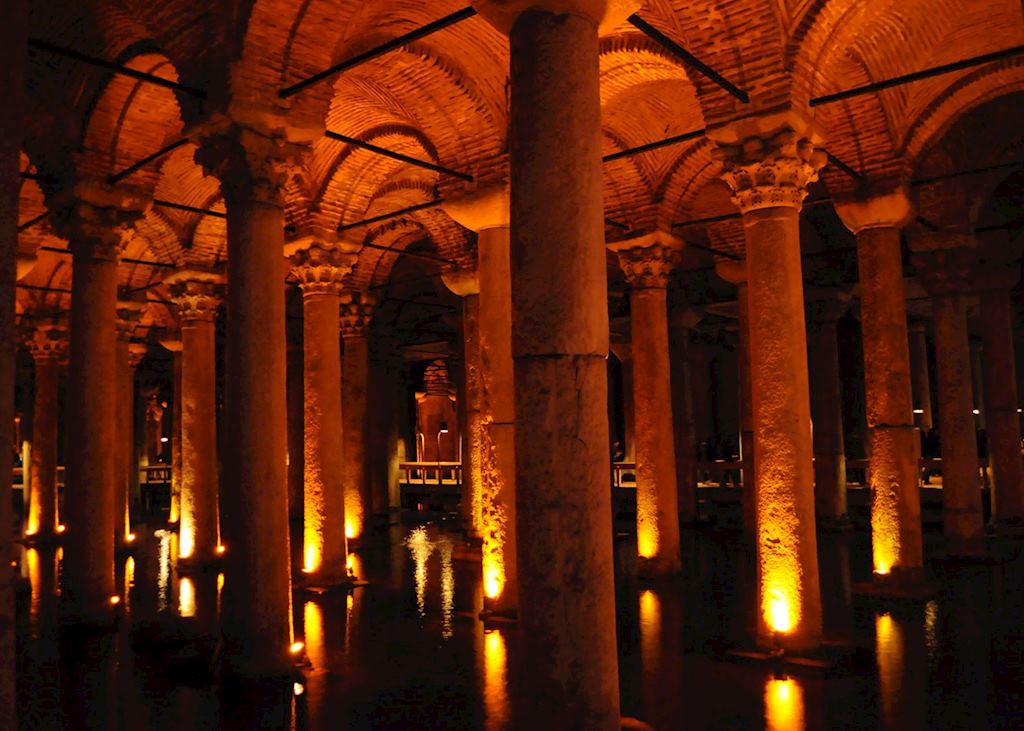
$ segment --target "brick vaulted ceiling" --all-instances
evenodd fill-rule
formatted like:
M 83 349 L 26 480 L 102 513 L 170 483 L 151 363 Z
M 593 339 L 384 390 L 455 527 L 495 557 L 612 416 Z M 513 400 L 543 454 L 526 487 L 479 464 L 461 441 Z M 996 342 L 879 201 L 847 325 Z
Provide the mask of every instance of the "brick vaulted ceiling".
M 287 113 L 298 124 L 316 126 L 485 179 L 500 174 L 507 152 L 508 42 L 478 16 L 406 45 L 282 101 L 279 89 L 462 8 L 468 0 L 164 0 L 52 0 L 34 4 L 30 32 L 33 37 L 207 91 L 206 101 L 35 49 L 30 52 L 29 87 L 32 104 L 22 158 L 21 222 L 37 218 L 76 180 L 107 177 L 177 140 L 234 100 Z M 1024 44 L 1024 21 L 1020 0 L 647 0 L 639 15 L 749 94 L 749 104 L 729 95 L 627 22 L 602 40 L 600 67 L 605 155 L 784 105 L 806 110 L 812 98 Z M 1024 53 L 955 72 L 812 108 L 830 153 L 866 178 L 909 179 L 1019 160 L 1024 152 Z M 287 220 L 290 228 L 323 230 L 433 200 L 453 184 L 448 177 L 324 137 L 313 144 L 301 173 L 287 190 Z M 610 236 L 734 213 L 706 136 L 610 162 L 605 167 L 605 202 Z M 174 208 L 152 206 L 141 221 L 122 265 L 121 284 L 167 299 L 158 280 L 171 269 L 144 263 L 218 265 L 226 256 L 224 219 Z M 438 209 L 428 209 L 350 231 L 359 242 L 424 251 L 460 266 L 476 257 L 473 237 Z M 219 182 L 196 165 L 190 141 L 118 183 L 151 198 L 223 212 Z M 21 248 L 46 247 L 18 295 L 22 312 L 67 309 L 71 264 L 57 230 L 45 220 L 21 232 Z M 938 214 L 959 209 L 973 226 L 981 215 L 988 226 L 1001 207 L 991 202 L 1016 170 L 1002 169 L 984 176 L 921 188 L 921 208 Z M 742 231 L 735 219 L 676 229 L 689 242 L 742 256 Z M 399 257 L 366 246 L 351 277 L 353 286 L 384 287 Z M 852 177 L 830 164 L 811 197 L 849 190 Z M 712 264 L 712 255 L 696 245 L 683 261 L 691 269 Z M 149 308 L 152 324 L 174 326 L 172 307 Z M 807 230 L 822 232 L 822 213 Z M 960 204 L 954 209 L 941 203 L 952 195 Z

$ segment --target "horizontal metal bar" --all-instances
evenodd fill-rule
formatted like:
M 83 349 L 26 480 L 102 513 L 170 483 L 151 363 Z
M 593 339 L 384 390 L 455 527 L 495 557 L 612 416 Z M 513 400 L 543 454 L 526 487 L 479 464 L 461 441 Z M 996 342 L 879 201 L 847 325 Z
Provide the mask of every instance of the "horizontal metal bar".
M 723 251 L 710 246 L 687 241 L 685 247 L 686 248 L 696 248 L 733 261 L 743 261 L 743 257 L 732 253 Z
M 161 268 L 167 268 L 176 269 L 177 265 L 154 261 L 122 257 L 119 261 L 125 263 L 149 266 Z M 40 250 L 70 256 L 72 255 L 71 250 L 49 246 L 44 246 L 37 247 Z
M 853 168 L 845 163 L 830 152 L 826 152 L 829 161 L 845 174 L 855 180 L 862 180 L 863 176 Z
M 605 224 L 621 230 L 627 230 L 627 231 L 631 228 L 630 225 L 610 218 L 604 218 Z
M 110 176 L 107 181 L 111 184 L 115 184 L 125 178 L 142 168 L 175 150 L 189 142 L 189 137 L 184 137 L 164 147 L 132 164 L 120 171 Z
M 745 104 L 749 103 L 749 95 L 677 43 L 649 24 L 635 13 L 627 18 L 628 22 L 656 42 L 678 57 L 690 66 L 730 94 Z
M 731 220 L 740 219 L 741 215 L 739 212 L 681 222 L 673 223 L 672 228 L 679 228 L 716 223 Z
M 1024 44 L 999 51 L 974 57 L 877 82 L 835 93 L 810 99 L 810 107 L 827 104 L 929 78 L 962 70 L 994 61 L 1000 60 L 1024 53 Z
M 702 129 L 689 132 L 620 151 L 604 156 L 602 161 L 606 163 L 664 147 L 678 144 L 702 137 L 707 130 Z
M 400 249 L 395 249 L 389 246 L 385 246 L 371 243 L 364 243 L 363 246 L 367 248 L 389 252 L 410 257 L 417 258 L 436 263 L 451 264 L 452 262 L 443 258 L 429 254 L 418 252 L 412 252 Z
M 54 183 L 58 182 L 54 177 L 37 172 L 21 171 L 18 176 L 22 178 L 39 182 Z
M 217 218 L 226 219 L 228 215 L 224 212 L 216 211 L 209 209 L 200 208 L 188 205 L 160 199 L 154 199 L 152 205 L 179 210 Z
M 916 179 L 911 181 L 910 185 L 915 186 L 919 186 L 954 178 L 982 174 L 999 170 L 1017 167 L 1024 165 L 1024 159 L 1011 162 L 993 165 L 938 175 L 925 178 Z
M 472 7 L 468 7 L 434 21 L 401 36 L 397 37 L 378 46 L 341 62 L 325 70 L 280 90 L 278 94 L 280 98 L 288 98 L 317 83 L 355 67 L 365 62 L 446 28 L 476 15 L 476 10 Z
M 341 232 L 356 228 L 373 224 L 382 221 L 401 216 L 406 214 L 437 207 L 443 203 L 442 199 L 436 200 L 414 205 L 388 213 L 350 223 L 339 225 L 336 232 Z
M 473 176 L 439 165 L 402 154 L 352 137 L 328 130 L 324 133 L 327 138 L 357 147 L 389 158 L 460 179 L 469 182 L 474 180 Z
M 203 90 L 173 81 L 151 74 L 133 69 L 118 63 L 99 58 L 36 38 L 29 38 L 28 43 L 30 48 L 42 50 L 87 64 L 102 68 L 149 83 L 167 88 L 205 100 L 208 94 Z
M 46 219 L 52 213 L 48 210 L 18 226 L 18 233 L 22 232 Z

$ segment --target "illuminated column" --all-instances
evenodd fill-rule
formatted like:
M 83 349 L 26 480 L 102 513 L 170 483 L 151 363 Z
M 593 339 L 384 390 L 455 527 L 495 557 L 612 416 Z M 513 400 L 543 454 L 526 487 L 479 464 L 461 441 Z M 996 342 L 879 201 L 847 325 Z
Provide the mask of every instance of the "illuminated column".
M 56 537 L 58 529 L 57 452 L 59 412 L 58 391 L 61 362 L 67 355 L 67 327 L 53 325 L 42 325 L 36 327 L 28 343 L 35 365 L 35 387 L 33 421 L 31 476 L 27 502 L 28 510 L 26 536 L 40 543 L 51 541 Z
M 312 585 L 329 585 L 341 583 L 346 579 L 347 496 L 343 491 L 348 464 L 346 443 L 361 436 L 348 431 L 342 421 L 341 356 L 338 323 L 342 279 L 352 270 L 353 256 L 329 242 L 311 240 L 292 245 L 292 272 L 298 278 L 303 297 L 304 491 L 303 533 L 303 571 Z
M 482 535 L 482 451 L 484 443 L 484 429 L 481 352 L 479 326 L 479 282 L 475 271 L 458 270 L 443 274 L 443 280 L 448 289 L 462 298 L 463 355 L 465 391 L 464 395 L 465 423 L 463 430 L 462 485 L 463 493 L 460 508 L 464 524 L 470 535 L 476 537 Z
M 1021 434 L 1013 334 L 1013 322 L 1009 290 L 1016 282 L 1020 273 L 1009 268 L 986 271 L 984 283 L 985 288 L 981 295 L 981 323 L 985 355 L 983 366 L 988 449 L 993 481 L 992 498 L 992 517 L 995 524 L 1007 523 L 1018 524 L 1024 521 L 1024 467 L 1021 456 Z
M 902 189 L 889 193 L 837 203 L 836 210 L 844 224 L 856 236 L 860 291 L 860 307 L 863 342 L 866 413 L 868 431 L 869 479 L 872 496 L 871 520 L 873 563 L 876 579 L 915 581 L 920 578 L 923 562 L 918 464 L 919 438 L 913 421 L 909 349 L 899 229 L 911 216 L 910 202 Z
M 749 301 L 745 261 L 719 260 L 716 264 L 716 273 L 722 278 L 736 286 L 739 353 L 740 449 L 743 473 L 743 488 L 742 503 L 744 536 L 751 545 L 756 541 L 756 484 L 753 415 L 753 402 L 751 388 L 750 334 Z
M 195 269 L 183 269 L 164 278 L 173 300 L 178 307 L 181 320 L 181 375 L 180 410 L 182 468 L 179 507 L 179 558 L 198 565 L 210 563 L 217 558 L 219 541 L 216 404 L 215 321 L 223 293 L 223 275 Z
M 115 524 L 125 519 L 115 511 L 115 494 L 123 484 L 116 481 L 115 455 L 123 454 L 117 423 L 121 367 L 117 352 L 116 312 L 117 302 L 118 256 L 138 214 L 138 201 L 98 187 L 81 191 L 97 203 L 79 202 L 73 211 L 67 236 L 72 254 L 72 295 L 70 319 L 70 355 L 66 394 L 67 428 L 64 553 L 62 597 L 65 622 L 87 625 L 109 625 L 113 618 L 111 598 L 117 594 L 114 573 L 114 546 Z
M 476 233 L 478 242 L 479 324 L 484 417 L 487 442 L 482 458 L 482 546 L 486 609 L 509 614 L 517 608 L 515 461 L 515 396 L 512 353 L 512 310 L 510 266 L 509 194 L 504 185 L 484 189 L 446 201 L 445 210 L 457 222 Z
M 492 24 L 510 35 L 511 284 L 516 428 L 515 432 L 517 565 L 522 579 L 518 592 L 522 647 L 530 667 L 523 717 L 552 728 L 620 729 L 610 505 L 606 362 L 609 333 L 603 215 L 598 30 L 610 30 L 640 3 L 504 2 L 492 0 L 476 6 Z M 487 287 L 481 270 L 481 311 Z
M 368 333 L 376 301 L 372 296 L 364 292 L 348 290 L 341 294 L 341 306 L 339 323 L 344 345 L 344 353 L 341 364 L 342 372 L 341 389 L 344 442 L 344 464 L 343 479 L 345 510 L 345 533 L 349 539 L 360 539 L 366 531 L 372 508 L 367 470 L 367 396 L 369 369 L 369 354 Z
M 182 472 L 182 446 L 181 442 L 182 408 L 181 390 L 182 386 L 182 343 L 179 332 L 170 337 L 160 340 L 161 346 L 172 353 L 172 398 L 173 406 L 172 410 L 171 441 L 171 477 L 170 500 L 168 524 L 172 526 L 178 525 L 180 521 L 180 507 Z
M 285 330 L 294 329 L 288 339 L 286 360 L 287 376 L 288 489 L 289 523 L 301 526 L 304 508 L 304 443 L 303 354 L 300 334 L 293 332 L 301 329 L 301 320 L 295 325 L 293 320 L 289 320 Z M 302 570 L 300 562 L 296 570 Z
M 692 386 L 689 371 L 689 344 L 690 332 L 701 319 L 702 314 L 699 310 L 689 308 L 673 310 L 670 314 L 668 322 L 669 334 L 669 353 L 671 376 L 672 419 L 675 437 L 674 442 L 679 518 L 683 524 L 693 524 L 697 517 L 697 452 L 692 410 Z
M 795 650 L 814 649 L 820 642 L 822 625 L 815 529 L 811 427 L 798 215 L 809 184 L 815 179 L 826 157 L 787 120 L 779 123 L 768 118 L 760 130 L 758 120 L 718 132 L 724 180 L 734 192 L 733 200 L 741 210 L 745 230 L 750 314 L 750 353 L 757 478 L 757 555 L 759 586 L 758 643 L 763 647 L 781 646 Z
M 847 491 L 842 417 L 837 322 L 848 308 L 849 295 L 839 292 L 817 292 L 823 297 L 807 303 L 810 398 L 813 433 L 816 517 L 820 524 L 837 526 L 847 521 Z
M 965 307 L 962 295 L 970 290 L 977 253 L 967 245 L 948 247 L 949 241 L 943 240 L 937 243 L 943 247 L 915 255 L 914 263 L 925 286 L 932 298 L 933 331 L 936 353 L 937 388 L 942 462 L 943 522 L 948 554 L 960 556 L 971 556 L 984 554 L 982 505 L 976 436 L 976 424 L 973 408 L 971 363 Z
M 926 334 L 928 325 L 926 321 L 911 321 L 909 325 L 909 350 L 914 410 L 914 420 L 917 427 L 922 431 L 929 431 L 933 425 L 930 378 L 928 367 L 928 359 Z
M 118 300 L 116 310 L 117 349 L 116 353 L 118 390 L 115 413 L 117 440 L 115 450 L 115 514 L 114 541 L 115 549 L 122 549 L 134 541 L 134 536 L 131 531 L 130 510 L 130 501 L 134 455 L 134 401 L 135 397 L 134 378 L 137 360 L 133 361 L 131 349 L 131 339 L 145 309 L 145 301 Z
M 223 483 L 221 493 L 222 535 L 227 546 L 221 620 L 223 668 L 227 675 L 250 677 L 283 676 L 291 671 L 292 631 L 289 541 L 287 510 L 287 472 L 284 263 L 284 193 L 291 169 L 302 150 L 280 137 L 237 125 L 203 140 L 195 159 L 220 180 L 227 208 L 226 356 L 225 363 Z
M 634 375 L 634 407 L 636 450 L 637 543 L 642 572 L 655 575 L 677 573 L 681 568 L 678 502 L 672 404 L 669 357 L 666 288 L 673 264 L 674 250 L 682 249 L 682 241 L 661 232 L 609 245 L 609 249 L 616 252 L 630 289 L 631 326 Z

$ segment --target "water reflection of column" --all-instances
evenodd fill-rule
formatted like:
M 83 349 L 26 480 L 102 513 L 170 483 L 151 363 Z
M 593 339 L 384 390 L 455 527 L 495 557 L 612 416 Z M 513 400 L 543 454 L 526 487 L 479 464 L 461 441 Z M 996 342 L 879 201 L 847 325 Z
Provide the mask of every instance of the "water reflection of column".
M 651 590 L 646 589 L 641 591 L 639 599 L 640 611 L 641 650 L 645 677 L 656 677 L 660 663 L 661 647 L 661 603 L 659 597 Z
M 485 729 L 505 729 L 509 714 L 509 706 L 507 682 L 507 652 L 506 641 L 500 630 L 492 629 L 484 632 L 484 689 Z
M 770 677 L 766 683 L 764 692 L 766 731 L 791 731 L 805 728 L 805 710 L 803 696 L 803 689 L 799 681 L 794 678 L 786 677 L 780 678 Z
M 441 590 L 442 612 L 442 635 L 445 640 L 452 637 L 452 624 L 454 605 L 454 589 L 455 585 L 452 558 L 452 542 L 445 536 L 439 543 L 441 559 Z
M 321 670 L 327 667 L 327 651 L 324 632 L 324 625 L 323 610 L 316 601 L 306 601 L 303 606 L 303 627 L 305 648 L 308 659 L 312 663 L 314 670 Z
M 413 530 L 407 538 L 406 542 L 415 564 L 415 587 L 417 606 L 420 617 L 424 618 L 426 614 L 425 599 L 426 586 L 428 573 L 427 560 L 435 548 L 428 536 L 425 528 L 420 527 Z

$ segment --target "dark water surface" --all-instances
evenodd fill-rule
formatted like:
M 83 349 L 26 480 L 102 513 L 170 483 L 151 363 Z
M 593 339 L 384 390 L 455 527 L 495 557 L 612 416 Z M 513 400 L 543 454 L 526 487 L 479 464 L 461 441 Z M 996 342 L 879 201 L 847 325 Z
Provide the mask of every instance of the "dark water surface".
M 304 684 L 229 691 L 218 689 L 208 667 L 215 643 L 221 577 L 214 574 L 183 578 L 175 571 L 176 535 L 139 525 L 139 546 L 133 556 L 118 558 L 118 577 L 126 613 L 116 633 L 72 637 L 58 632 L 59 553 L 24 549 L 19 563 L 23 582 L 18 601 L 20 729 L 503 729 L 514 725 L 518 681 L 531 665 L 517 650 L 516 626 L 486 627 L 476 618 L 483 602 L 479 565 L 459 558 L 460 536 L 438 525 L 394 526 L 356 554 L 353 569 L 370 584 L 347 593 L 294 594 L 295 635 L 304 641 L 310 664 Z M 870 575 L 868 544 L 863 533 L 819 537 L 819 553 L 826 636 L 859 649 L 858 661 L 843 673 L 786 675 L 764 666 L 716 660 L 717 648 L 748 644 L 753 621 L 754 564 L 734 533 L 690 532 L 684 538 L 684 575 L 678 580 L 648 584 L 636 580 L 629 539 L 616 542 L 619 661 L 622 712 L 661 729 L 951 729 L 1024 728 L 1024 542 L 1005 541 L 1000 550 L 1012 560 L 994 565 L 943 567 L 932 572 L 944 591 L 928 602 L 884 604 L 853 595 L 852 584 Z

